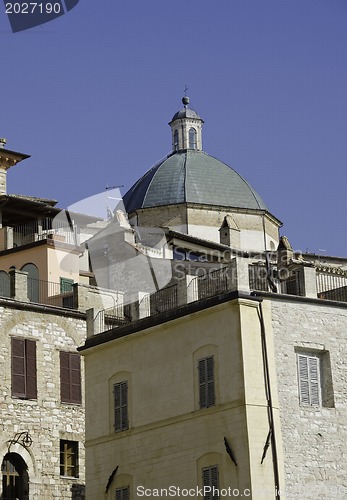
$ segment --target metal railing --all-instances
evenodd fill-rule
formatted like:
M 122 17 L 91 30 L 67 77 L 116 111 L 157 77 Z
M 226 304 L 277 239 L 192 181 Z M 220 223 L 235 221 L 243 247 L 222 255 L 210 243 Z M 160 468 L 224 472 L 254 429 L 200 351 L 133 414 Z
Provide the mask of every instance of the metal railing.
M 248 266 L 249 274 L 249 286 L 251 291 L 272 291 L 273 285 L 278 289 L 280 285 L 276 275 L 276 269 L 272 266 L 268 269 L 265 265 L 257 264 L 252 264 Z
M 343 302 L 347 302 L 347 276 L 343 274 L 342 275 L 323 272 L 317 271 L 316 276 L 317 294 L 318 298 Z
M 76 225 L 69 226 L 69 224 L 62 221 L 46 218 L 46 219 L 34 221 L 29 223 L 13 227 L 13 246 L 16 247 L 47 239 L 51 239 L 69 244 L 75 245 L 79 245 L 79 233 Z
M 29 301 L 31 302 L 53 306 L 74 309 L 74 296 L 72 286 L 70 291 L 66 290 L 62 292 L 60 283 L 56 283 L 32 278 L 27 278 L 27 292 Z
M 229 288 L 228 267 L 223 267 L 216 270 L 198 277 L 198 298 L 199 300 L 227 292 Z
M 273 292 L 299 296 L 305 296 L 305 287 L 303 269 L 287 270 L 285 279 L 280 280 L 278 276 L 278 272 L 275 266 L 271 265 L 268 269 L 265 265 L 253 264 L 249 266 L 249 285 L 251 291 L 260 291 Z
M 99 311 L 96 315 L 94 321 L 94 325 L 95 333 L 100 333 L 104 331 L 110 330 L 116 327 L 124 325 L 130 322 L 130 318 L 128 314 L 129 309 L 125 307 L 122 304 L 117 306 L 107 309 Z
M 179 285 L 175 284 L 168 287 L 161 289 L 154 293 L 150 295 L 150 309 L 151 315 L 159 314 L 160 313 L 169 311 L 176 308 L 178 305 L 178 286 Z

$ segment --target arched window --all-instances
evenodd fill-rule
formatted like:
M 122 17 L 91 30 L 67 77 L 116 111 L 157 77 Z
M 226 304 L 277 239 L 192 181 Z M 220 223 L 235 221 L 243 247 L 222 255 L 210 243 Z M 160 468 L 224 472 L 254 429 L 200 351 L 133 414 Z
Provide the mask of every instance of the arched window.
M 195 129 L 194 128 L 190 128 L 189 133 L 189 149 L 196 149 L 197 146 L 196 141 L 197 134 Z
M 28 274 L 28 297 L 31 302 L 39 302 L 39 273 L 38 269 L 36 265 L 31 263 L 26 263 L 21 269 L 21 271 L 29 273 Z
M 174 151 L 177 151 L 178 149 L 178 130 L 176 129 L 174 133 Z

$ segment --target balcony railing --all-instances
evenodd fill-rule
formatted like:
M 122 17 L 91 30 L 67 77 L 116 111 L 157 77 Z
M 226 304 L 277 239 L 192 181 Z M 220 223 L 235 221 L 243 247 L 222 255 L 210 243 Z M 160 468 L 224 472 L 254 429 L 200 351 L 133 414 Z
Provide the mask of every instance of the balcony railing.
M 317 271 L 316 277 L 317 291 L 318 298 L 329 300 L 339 301 L 343 302 L 347 302 L 347 276 L 344 274 L 336 274 L 324 272 Z
M 74 298 L 72 286 L 71 285 L 71 290 L 66 290 L 66 283 L 65 286 L 65 290 L 62 292 L 61 284 L 47 281 L 29 278 L 27 280 L 27 294 L 30 302 L 71 309 L 74 309 Z
M 79 234 L 77 226 L 74 225 L 70 226 L 62 221 L 49 219 L 44 219 L 7 229 L 13 229 L 13 247 L 17 247 L 47 239 L 51 239 L 58 242 L 62 242 L 73 245 L 79 245 Z

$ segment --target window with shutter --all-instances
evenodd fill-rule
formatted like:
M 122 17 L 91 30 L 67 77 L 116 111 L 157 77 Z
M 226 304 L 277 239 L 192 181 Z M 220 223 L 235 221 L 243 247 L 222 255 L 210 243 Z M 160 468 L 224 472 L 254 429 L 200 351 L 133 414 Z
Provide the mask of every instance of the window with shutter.
M 317 406 L 321 405 L 321 392 L 320 369 L 320 357 L 312 353 L 297 353 L 298 374 L 300 403 L 304 405 Z
M 214 370 L 214 360 L 213 356 L 201 359 L 198 364 L 199 378 L 199 386 L 200 404 L 200 408 L 206 408 L 215 405 L 215 393 Z
M 121 488 L 117 488 L 116 491 L 115 500 L 130 500 L 130 488 L 128 487 L 123 487 Z
M 127 381 L 123 381 L 114 385 L 114 408 L 115 416 L 114 427 L 116 432 L 121 431 L 128 429 L 128 385 Z
M 219 486 L 218 467 L 217 465 L 213 466 L 202 469 L 203 484 L 204 490 L 204 500 L 219 500 L 220 496 L 219 495 Z
M 11 355 L 12 385 L 12 396 L 27 399 L 37 399 L 37 381 L 36 358 L 36 342 L 28 339 L 20 339 L 12 338 L 11 345 Z
M 65 352 L 60 352 L 60 376 L 61 398 L 61 402 L 77 404 L 81 404 L 81 379 L 80 358 L 80 354 Z

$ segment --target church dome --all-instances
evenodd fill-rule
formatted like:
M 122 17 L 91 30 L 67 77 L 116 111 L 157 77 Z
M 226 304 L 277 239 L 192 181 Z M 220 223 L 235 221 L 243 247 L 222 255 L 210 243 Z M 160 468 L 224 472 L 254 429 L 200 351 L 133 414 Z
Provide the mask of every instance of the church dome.
M 248 182 L 233 169 L 221 161 L 202 151 L 186 150 L 175 152 L 159 162 L 143 175 L 129 190 L 124 197 L 125 210 L 130 213 L 137 209 L 185 203 L 189 203 L 269 211 L 261 198 Z

